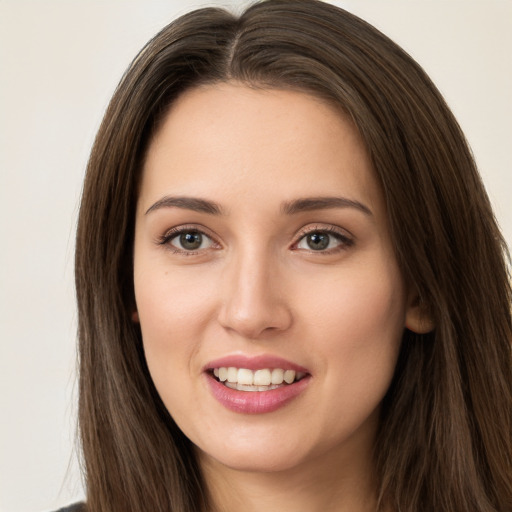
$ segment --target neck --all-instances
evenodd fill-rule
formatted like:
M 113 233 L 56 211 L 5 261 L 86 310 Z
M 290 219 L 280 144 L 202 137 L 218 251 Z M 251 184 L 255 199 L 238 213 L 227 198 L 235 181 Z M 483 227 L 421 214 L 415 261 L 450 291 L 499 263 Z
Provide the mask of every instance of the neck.
M 199 456 L 210 496 L 212 512 L 237 512 L 242 509 L 246 512 L 259 512 L 263 510 L 325 512 L 376 512 L 376 487 L 371 453 L 358 453 L 357 458 L 349 457 L 335 450 L 309 460 L 301 466 L 279 471 L 269 471 L 265 472 L 240 470 L 227 467 L 203 453 Z

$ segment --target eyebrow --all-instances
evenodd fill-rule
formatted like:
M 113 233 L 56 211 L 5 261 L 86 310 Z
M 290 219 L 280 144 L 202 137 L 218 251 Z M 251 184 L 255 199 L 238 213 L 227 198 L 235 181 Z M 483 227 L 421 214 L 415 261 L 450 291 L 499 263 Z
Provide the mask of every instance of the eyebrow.
M 284 203 L 282 207 L 283 213 L 291 215 L 301 212 L 307 211 L 337 208 L 353 208 L 358 210 L 367 215 L 372 216 L 372 211 L 364 204 L 358 201 L 342 197 L 313 197 L 311 198 L 303 198 Z
M 302 198 L 283 203 L 281 210 L 284 214 L 289 215 L 307 211 L 337 208 L 354 208 L 369 216 L 373 215 L 370 209 L 361 202 L 341 197 L 314 197 L 310 198 Z M 148 208 L 146 214 L 162 208 L 180 208 L 213 215 L 219 215 L 223 214 L 223 210 L 220 205 L 212 201 L 204 199 L 184 196 L 165 196 Z
M 190 210 L 202 213 L 205 213 L 215 215 L 221 215 L 223 212 L 221 207 L 215 202 L 203 199 L 190 197 L 179 197 L 165 196 L 153 204 L 145 213 L 147 214 L 155 210 L 163 208 L 178 208 Z

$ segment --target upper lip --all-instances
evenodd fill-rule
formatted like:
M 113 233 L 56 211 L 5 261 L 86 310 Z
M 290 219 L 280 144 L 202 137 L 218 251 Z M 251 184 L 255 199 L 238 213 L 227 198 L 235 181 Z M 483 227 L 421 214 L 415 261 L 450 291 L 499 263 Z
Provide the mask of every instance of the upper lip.
M 236 355 L 229 355 L 209 362 L 204 366 L 203 371 L 211 370 L 216 368 L 227 367 L 243 368 L 251 370 L 266 369 L 273 369 L 277 368 L 285 370 L 294 370 L 297 372 L 309 373 L 307 369 L 297 364 L 277 356 L 264 354 L 256 356 Z

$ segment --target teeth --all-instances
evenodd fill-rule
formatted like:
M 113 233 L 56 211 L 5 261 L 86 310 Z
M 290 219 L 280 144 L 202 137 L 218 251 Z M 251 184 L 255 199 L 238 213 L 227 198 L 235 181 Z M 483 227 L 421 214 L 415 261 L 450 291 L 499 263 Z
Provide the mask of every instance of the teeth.
M 254 371 L 253 383 L 254 385 L 263 386 L 267 386 L 271 384 L 271 373 L 269 369 L 265 369 L 261 370 L 257 370 L 255 373 Z
M 296 372 L 292 370 L 286 370 L 284 373 L 284 381 L 289 384 L 290 384 L 295 380 Z
M 247 369 L 242 369 L 242 368 L 238 370 L 238 374 L 237 379 L 238 384 L 247 385 L 253 385 L 253 382 L 254 374 L 251 370 Z
M 271 390 L 276 389 L 281 386 L 277 385 L 259 386 L 257 386 L 246 385 L 235 383 L 230 383 L 226 382 L 225 384 L 227 387 L 241 391 L 267 391 Z
M 230 383 L 236 383 L 238 380 L 238 372 L 237 368 L 231 367 L 230 366 L 227 370 L 227 381 Z
M 271 380 L 272 384 L 282 384 L 282 383 L 284 379 L 284 371 L 281 369 L 273 369 L 272 372 L 271 376 Z
M 297 372 L 293 370 L 285 370 L 277 368 L 273 369 L 261 369 L 254 371 L 248 369 L 232 367 L 221 367 L 213 369 L 213 374 L 222 382 L 227 386 L 231 388 L 246 391 L 264 391 L 278 387 L 284 383 L 291 384 L 295 381 L 303 378 L 306 374 L 303 372 Z

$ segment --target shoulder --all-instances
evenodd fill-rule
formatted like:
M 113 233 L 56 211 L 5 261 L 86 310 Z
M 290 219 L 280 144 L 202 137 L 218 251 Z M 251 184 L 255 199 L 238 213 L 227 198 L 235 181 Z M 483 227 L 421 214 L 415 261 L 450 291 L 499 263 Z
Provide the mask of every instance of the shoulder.
M 85 503 L 81 502 L 80 503 L 76 503 L 60 509 L 54 512 L 86 512 L 87 510 Z

